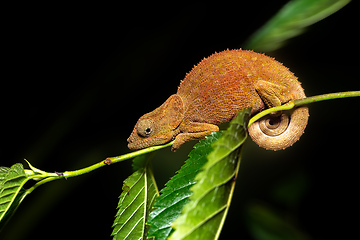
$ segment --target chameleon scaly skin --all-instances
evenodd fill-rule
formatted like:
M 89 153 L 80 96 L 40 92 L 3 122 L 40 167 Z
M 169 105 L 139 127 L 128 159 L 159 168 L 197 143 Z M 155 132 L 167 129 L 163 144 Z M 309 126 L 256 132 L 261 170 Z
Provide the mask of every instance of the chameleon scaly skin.
M 278 106 L 291 100 L 305 98 L 304 91 L 292 72 L 287 68 L 272 58 L 256 52 L 243 50 L 226 50 L 204 59 L 187 74 L 180 84 L 177 93 L 172 95 L 159 107 L 153 111 L 142 116 L 137 122 L 128 140 L 128 148 L 133 149 L 140 149 L 156 145 L 163 144 L 175 139 L 172 150 L 177 150 L 185 141 L 201 139 L 212 132 L 219 130 L 218 125 L 229 121 L 235 117 L 238 111 L 248 107 L 252 107 L 252 115 L 268 107 Z M 249 136 L 260 146 L 267 149 L 276 150 L 283 149 L 290 146 L 300 138 L 307 124 L 309 114 L 307 107 L 302 107 L 289 112 L 277 113 L 260 120 L 249 127 Z

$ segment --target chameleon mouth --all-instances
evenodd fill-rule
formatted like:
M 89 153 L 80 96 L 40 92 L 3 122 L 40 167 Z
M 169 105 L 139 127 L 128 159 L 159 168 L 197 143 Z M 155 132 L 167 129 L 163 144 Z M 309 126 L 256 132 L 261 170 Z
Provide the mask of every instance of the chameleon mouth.
M 146 148 L 146 146 L 142 146 L 140 143 L 134 142 L 129 142 L 128 144 L 128 148 L 131 150 L 138 150 L 144 148 Z
M 128 148 L 131 150 L 137 150 L 145 148 L 150 146 L 150 145 L 149 141 L 146 141 L 146 139 L 142 139 L 135 141 L 134 141 L 129 138 L 128 141 Z
M 128 148 L 131 150 L 138 150 L 153 146 L 165 144 L 171 140 L 164 136 L 164 137 L 141 138 L 138 136 L 132 137 L 134 136 L 131 136 L 127 139 L 128 143 Z
M 147 143 L 146 139 L 137 139 L 132 136 L 132 135 L 127 139 L 128 143 L 128 148 L 131 150 L 136 150 L 144 148 L 148 147 L 147 146 L 146 141 Z

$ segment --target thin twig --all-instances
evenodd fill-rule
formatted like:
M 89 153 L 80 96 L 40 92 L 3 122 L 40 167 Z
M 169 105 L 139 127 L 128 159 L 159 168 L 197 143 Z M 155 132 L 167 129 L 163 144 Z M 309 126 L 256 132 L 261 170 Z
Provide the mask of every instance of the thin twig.
M 257 114 L 249 120 L 248 126 L 255 122 L 261 118 L 273 112 L 288 110 L 293 109 L 291 108 L 303 106 L 308 104 L 327 100 L 343 98 L 354 97 L 360 97 L 360 91 L 350 91 L 346 92 L 342 92 L 334 93 L 319 95 L 302 99 L 291 101 L 283 105 L 267 109 Z

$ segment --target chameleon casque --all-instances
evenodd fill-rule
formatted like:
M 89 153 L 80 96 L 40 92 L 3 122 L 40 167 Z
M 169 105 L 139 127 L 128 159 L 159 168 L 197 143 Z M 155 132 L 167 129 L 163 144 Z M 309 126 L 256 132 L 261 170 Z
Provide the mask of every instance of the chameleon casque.
M 239 49 L 241 50 L 228 50 L 216 53 L 204 59 L 187 74 L 181 82 L 176 94 L 171 95 L 161 106 L 139 118 L 128 140 L 128 147 L 134 150 L 167 143 L 175 138 L 172 148 L 173 152 L 187 141 L 201 139 L 212 132 L 220 130 L 217 125 L 231 121 L 241 109 L 252 107 L 251 115 L 255 114 L 266 108 L 280 105 L 289 101 L 306 97 L 300 83 L 291 71 L 280 63 L 272 58 L 259 53 Z M 301 107 L 291 111 L 284 111 L 269 115 L 252 124 L 248 130 L 253 141 L 263 148 L 273 150 L 285 149 L 297 141 L 304 132 L 309 116 L 307 107 Z

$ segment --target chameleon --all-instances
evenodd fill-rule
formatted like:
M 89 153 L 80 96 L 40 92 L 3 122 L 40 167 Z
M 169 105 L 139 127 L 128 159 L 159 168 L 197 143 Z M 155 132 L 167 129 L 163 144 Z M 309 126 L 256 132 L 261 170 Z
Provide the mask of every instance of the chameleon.
M 281 63 L 266 55 L 249 50 L 236 49 L 219 52 L 205 58 L 190 71 L 180 83 L 176 93 L 170 96 L 161 106 L 139 118 L 128 140 L 128 149 L 136 150 L 167 143 L 175 139 L 171 150 L 176 151 L 181 145 L 188 141 L 201 139 L 215 131 L 219 131 L 218 125 L 231 121 L 240 110 L 251 107 L 251 116 L 267 108 L 278 106 L 289 101 L 306 97 L 301 84 L 290 70 Z M 290 111 L 284 111 L 268 115 L 249 126 L 248 132 L 253 141 L 263 148 L 270 150 L 278 150 L 287 148 L 297 141 L 304 132 L 309 117 L 308 108 L 304 106 Z

